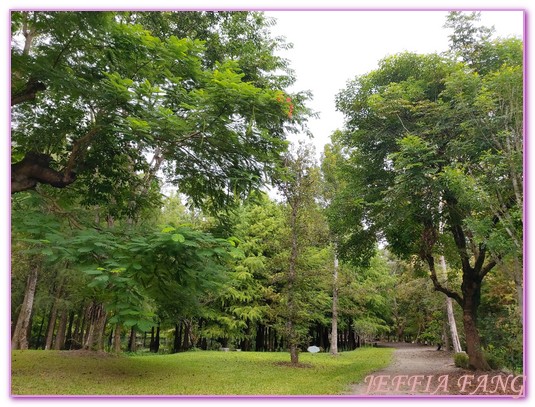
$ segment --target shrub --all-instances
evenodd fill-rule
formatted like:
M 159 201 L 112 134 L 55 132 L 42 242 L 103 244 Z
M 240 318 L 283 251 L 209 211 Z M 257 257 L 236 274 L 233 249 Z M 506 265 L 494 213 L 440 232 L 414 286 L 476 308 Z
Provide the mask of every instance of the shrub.
M 468 369 L 469 365 L 469 360 L 468 355 L 464 352 L 459 352 L 454 355 L 454 362 L 455 366 L 465 369 Z

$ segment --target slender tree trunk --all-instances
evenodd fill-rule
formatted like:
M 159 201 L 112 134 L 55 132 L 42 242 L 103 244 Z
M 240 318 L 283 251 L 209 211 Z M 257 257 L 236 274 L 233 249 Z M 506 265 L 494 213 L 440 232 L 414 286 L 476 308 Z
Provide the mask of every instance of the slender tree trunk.
M 156 334 L 154 348 L 154 353 L 158 353 L 160 345 L 160 325 L 158 325 L 156 330 Z
M 462 349 L 459 338 L 453 308 L 453 304 L 452 299 L 448 296 L 446 296 L 446 308 L 451 337 L 454 351 L 456 353 L 462 352 Z M 447 281 L 447 268 L 445 258 L 442 254 L 440 257 L 440 261 L 444 279 Z
M 173 353 L 176 353 L 180 351 L 181 335 L 181 323 L 176 323 L 175 326 L 174 338 L 173 347 Z
M 45 350 L 49 350 L 52 349 L 53 340 L 57 317 L 59 303 L 61 299 L 63 290 L 63 281 L 60 281 L 59 285 L 56 292 L 53 305 L 50 313 L 50 317 L 49 322 L 47 328 L 47 333 L 45 345 Z
M 333 296 L 332 313 L 331 336 L 331 340 L 330 353 L 335 356 L 338 355 L 338 345 L 337 341 L 338 333 L 338 270 L 339 266 L 338 262 L 338 258 L 335 251 L 334 257 L 333 272 Z
M 54 332 L 57 318 L 57 304 L 55 300 L 50 313 L 49 321 L 47 327 L 47 333 L 46 337 L 44 350 L 50 350 L 52 346 Z
M 38 275 L 38 266 L 32 266 L 27 280 L 24 298 L 23 301 L 12 338 L 12 343 L 11 345 L 12 349 L 21 349 L 25 350 L 28 349 L 28 331 L 33 305 Z
M 136 332 L 134 327 L 132 327 L 130 333 L 130 337 L 129 341 L 128 350 L 130 352 L 135 352 L 136 350 Z
M 82 305 L 76 319 L 73 336 L 70 349 L 79 349 L 83 347 L 84 339 L 84 330 L 87 312 L 87 306 Z
M 66 336 L 65 347 L 66 350 L 72 349 L 73 335 L 73 326 L 75 317 L 75 313 L 76 312 L 72 311 L 69 314 L 69 318 Z
M 44 325 L 45 317 L 41 318 L 41 322 L 39 326 L 39 329 L 35 343 L 35 349 L 39 349 L 39 348 L 41 345 L 41 339 L 44 326 Z
M 442 335 L 444 339 L 444 349 L 447 351 L 449 351 L 451 346 L 450 345 L 449 325 L 448 321 L 446 319 L 443 324 L 443 330 Z
M 290 230 L 291 228 L 291 249 L 289 263 L 289 267 L 287 291 L 287 300 L 288 318 L 287 325 L 288 339 L 291 361 L 292 364 L 298 364 L 298 340 L 296 326 L 297 311 L 296 309 L 294 287 L 296 280 L 296 270 L 298 255 L 298 236 L 297 227 L 298 203 L 294 203 L 291 207 Z

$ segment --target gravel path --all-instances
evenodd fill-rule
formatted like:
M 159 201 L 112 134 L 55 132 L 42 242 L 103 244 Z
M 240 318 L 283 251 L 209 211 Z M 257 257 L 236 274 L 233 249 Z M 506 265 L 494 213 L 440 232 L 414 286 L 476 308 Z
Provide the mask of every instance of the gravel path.
M 523 391 L 521 379 L 514 380 L 514 376 L 498 372 L 477 372 L 461 369 L 454 366 L 452 352 L 437 351 L 435 347 L 401 343 L 395 344 L 380 344 L 379 346 L 394 347 L 393 360 L 389 366 L 366 377 L 364 381 L 353 385 L 349 394 L 371 396 L 400 395 L 424 395 L 428 396 L 447 395 L 513 395 L 517 396 Z

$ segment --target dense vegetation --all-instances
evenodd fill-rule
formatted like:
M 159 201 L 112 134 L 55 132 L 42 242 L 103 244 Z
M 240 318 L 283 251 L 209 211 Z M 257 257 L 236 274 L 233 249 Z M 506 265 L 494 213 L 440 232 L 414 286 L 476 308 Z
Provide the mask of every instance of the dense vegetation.
M 288 145 L 287 134 L 307 131 L 307 92 L 291 93 L 286 89 L 296 81 L 287 61 L 276 56 L 276 50 L 290 46 L 269 33 L 274 22 L 255 12 L 12 12 L 12 349 L 94 350 L 165 353 L 226 348 L 247 351 L 290 351 L 292 364 L 312 343 L 335 354 L 379 340 L 413 341 L 450 347 L 451 324 L 458 320 L 460 341 L 472 367 L 483 369 L 502 367 L 523 369 L 523 255 L 523 191 L 522 42 L 517 39 L 494 39 L 490 30 L 477 26 L 477 14 L 450 13 L 447 24 L 452 31 L 450 51 L 441 55 L 399 54 L 381 60 L 376 70 L 353 79 L 337 98 L 338 109 L 347 116 L 344 128 L 334 133 L 319 162 L 307 144 Z M 264 192 L 268 185 L 277 188 L 278 199 Z M 208 352 L 215 365 L 227 357 Z M 106 363 L 131 363 L 121 359 L 105 359 Z

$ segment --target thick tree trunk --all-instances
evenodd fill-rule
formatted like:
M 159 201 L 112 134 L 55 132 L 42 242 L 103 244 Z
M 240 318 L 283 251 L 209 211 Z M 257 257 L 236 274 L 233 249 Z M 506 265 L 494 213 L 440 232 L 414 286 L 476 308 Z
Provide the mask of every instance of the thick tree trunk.
M 338 333 L 338 267 L 339 269 L 338 258 L 335 252 L 334 258 L 333 271 L 333 296 L 332 313 L 331 336 L 331 340 L 330 353 L 335 356 L 338 355 L 338 345 L 337 341 Z
M 465 332 L 467 352 L 469 359 L 469 364 L 471 368 L 478 370 L 491 370 L 491 369 L 485 358 L 481 349 L 481 341 L 477 326 L 477 309 L 479 305 L 480 295 L 481 283 L 477 281 L 471 281 L 465 274 L 463 277 L 463 288 L 464 300 L 462 308 L 463 308 L 463 324 Z
M 23 301 L 12 338 L 12 343 L 11 345 L 12 349 L 28 349 L 28 334 L 30 319 L 32 311 L 38 275 L 38 269 L 36 266 L 32 266 L 27 280 L 25 293 Z
M 183 332 L 183 337 L 182 350 L 186 350 L 190 348 L 190 337 L 191 325 L 190 321 L 184 319 L 183 324 L 184 327 Z
M 481 343 L 479 333 L 476 324 L 476 317 L 472 309 L 468 308 L 468 309 L 463 310 L 463 321 L 466 339 L 467 351 L 470 367 L 477 370 L 492 370 L 485 359 L 481 349 Z
M 116 354 L 121 352 L 121 332 L 122 328 L 120 324 L 116 324 L 114 332 L 113 343 L 113 350 Z
M 64 349 L 65 345 L 66 332 L 67 326 L 68 313 L 66 309 L 61 312 L 60 320 L 57 331 L 56 337 L 54 343 L 54 349 L 56 350 L 60 350 Z
M 99 303 L 92 303 L 89 309 L 87 314 L 88 326 L 88 330 L 87 334 L 83 348 L 87 350 L 92 350 L 99 351 L 103 350 L 103 333 L 105 325 L 106 317 L 106 313 L 104 309 L 103 304 Z

